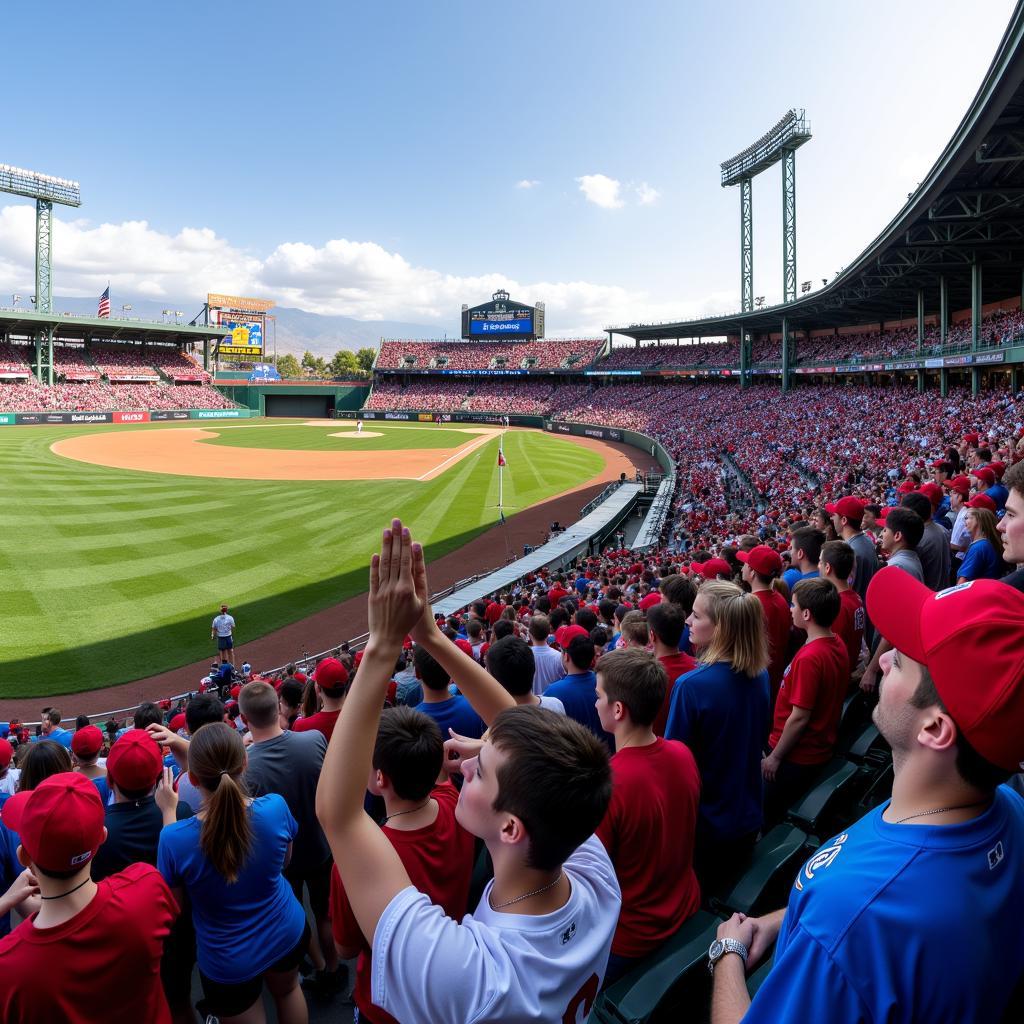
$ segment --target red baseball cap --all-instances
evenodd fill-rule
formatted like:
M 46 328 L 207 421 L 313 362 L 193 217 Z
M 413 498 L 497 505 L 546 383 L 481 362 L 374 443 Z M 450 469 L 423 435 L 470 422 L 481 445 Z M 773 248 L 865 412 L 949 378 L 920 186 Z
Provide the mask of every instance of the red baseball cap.
M 886 519 L 889 512 L 899 506 L 882 506 L 879 511 L 875 516 L 876 522 L 882 522 Z
M 966 507 L 974 509 L 979 508 L 987 509 L 994 513 L 997 508 L 996 502 L 987 494 L 982 493 L 975 496 L 966 503 Z
M 1020 651 L 1020 638 L 1024 625 L 1024 594 L 994 580 L 975 580 L 935 593 L 904 572 L 889 568 L 875 573 L 866 593 L 868 614 L 878 631 L 902 653 L 927 667 L 942 701 L 971 745 L 988 761 L 1008 771 L 1017 772 L 1024 757 L 1024 663 Z M 971 671 L 971 664 L 984 665 L 982 672 Z
M 97 755 L 103 745 L 104 735 L 100 729 L 92 724 L 77 730 L 71 739 L 71 749 L 79 757 L 91 758 Z
M 341 690 L 349 682 L 349 673 L 345 666 L 336 658 L 326 658 L 317 665 L 312 678 L 322 690 L 329 691 Z
M 717 557 L 713 557 L 702 563 L 693 562 L 690 566 L 691 571 L 698 573 L 708 580 L 716 579 L 721 575 L 731 576 L 732 569 L 728 562 L 721 558 Z
M 104 839 L 104 806 L 93 781 L 78 773 L 64 772 L 50 776 L 32 790 L 18 792 L 7 800 L 0 813 L 4 825 L 16 833 L 31 861 L 45 871 L 56 873 L 73 871 L 91 860 Z
M 737 557 L 740 562 L 748 564 L 753 571 L 765 576 L 781 573 L 783 564 L 780 554 L 767 545 L 758 545 L 748 551 L 737 551 Z M 844 501 L 848 500 L 854 501 L 858 499 L 841 499 Z
M 970 491 L 970 482 L 967 476 L 962 474 L 956 476 L 951 479 L 944 482 L 943 486 L 951 490 L 954 490 L 966 497 Z
M 0 737 L 0 768 L 7 768 L 11 762 L 13 757 L 14 749 L 7 739 Z
M 662 598 L 660 592 L 650 592 L 641 599 L 639 603 L 639 608 L 642 610 L 646 610 L 651 607 L 660 603 Z
M 963 441 L 970 445 L 978 446 L 979 442 L 979 434 L 976 432 L 964 434 Z
M 159 779 L 163 766 L 163 757 L 160 747 L 147 731 L 135 729 L 124 734 L 112 745 L 106 762 L 107 774 L 119 789 L 131 792 L 140 792 L 151 788 Z
M 831 515 L 837 515 L 859 523 L 863 517 L 865 504 L 862 500 L 852 496 L 844 496 L 833 504 L 826 504 L 825 509 Z
M 304 672 L 300 671 L 296 671 L 293 675 L 294 679 L 303 684 L 307 682 L 307 676 Z
M 168 727 L 171 731 L 176 732 L 186 727 L 186 717 L 184 712 L 180 712 L 171 718 Z
M 459 638 L 453 641 L 457 648 L 470 657 L 473 656 L 472 644 L 468 640 Z
M 916 487 L 912 479 L 906 479 L 899 485 L 898 490 L 899 493 L 910 493 L 916 490 Z
M 970 470 L 970 475 L 974 476 L 980 481 L 984 483 L 986 487 L 994 485 L 996 479 L 994 471 L 988 467 L 980 467 Z
M 943 496 L 942 488 L 937 484 L 933 482 L 925 482 L 918 490 L 919 493 L 927 497 L 933 506 L 936 507 L 940 504 Z
M 1005 463 L 1001 461 L 994 461 L 989 463 L 989 468 L 994 473 L 997 480 L 1001 480 L 1007 467 Z
M 556 642 L 565 651 L 573 639 L 577 637 L 589 638 L 589 633 L 582 627 L 574 624 L 570 625 L 567 624 L 560 627 L 556 630 L 555 635 Z

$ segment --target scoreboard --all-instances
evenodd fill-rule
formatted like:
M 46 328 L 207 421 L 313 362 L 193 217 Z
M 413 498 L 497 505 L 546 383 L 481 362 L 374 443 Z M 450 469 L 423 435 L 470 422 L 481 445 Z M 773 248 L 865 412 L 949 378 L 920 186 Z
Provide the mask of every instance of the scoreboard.
M 542 338 L 544 334 L 544 304 L 533 306 L 510 300 L 507 292 L 500 290 L 492 296 L 492 301 L 473 307 L 463 306 L 462 315 L 462 338 L 469 340 L 496 340 L 503 339 L 524 340 Z
M 267 311 L 275 306 L 272 301 L 255 298 L 233 296 L 211 293 L 207 297 L 207 311 L 213 323 L 229 330 L 230 334 L 222 340 L 217 349 L 217 359 L 236 362 L 251 362 L 263 360 L 264 344 Z

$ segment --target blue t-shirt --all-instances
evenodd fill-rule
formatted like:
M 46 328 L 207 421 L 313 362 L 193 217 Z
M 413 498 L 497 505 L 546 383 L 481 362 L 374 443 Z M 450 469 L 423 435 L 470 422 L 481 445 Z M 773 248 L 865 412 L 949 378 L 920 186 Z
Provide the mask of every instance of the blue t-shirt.
M 980 579 L 998 579 L 1002 574 L 1002 561 L 987 538 L 980 538 L 971 543 L 957 572 L 957 577 L 964 577 L 969 580 Z
M 19 836 L 0 822 L 0 892 L 6 892 L 14 882 L 23 869 L 17 859 L 17 850 L 20 843 Z M 0 938 L 10 933 L 10 912 L 0 916 Z M 0 794 L 0 811 L 9 798 L 9 794 Z
M 581 724 L 592 732 L 607 745 L 610 751 L 614 753 L 614 737 L 602 728 L 596 708 L 597 695 L 596 690 L 596 674 L 591 671 L 568 675 L 551 683 L 545 691 L 545 696 L 555 698 L 562 702 L 566 715 Z
M 1009 496 L 1009 490 L 1001 483 L 997 482 L 983 492 L 992 499 L 996 503 L 997 511 L 1002 511 L 1005 507 L 1006 502 Z
M 673 690 L 665 732 L 665 739 L 680 740 L 690 748 L 697 762 L 701 779 L 699 825 L 718 840 L 743 836 L 759 829 L 763 819 L 763 786 L 761 764 L 763 748 L 769 732 L 770 716 L 769 678 L 766 670 L 753 678 L 735 672 L 727 661 L 700 666 L 679 677 Z
M 305 927 L 305 912 L 281 873 L 289 847 L 299 828 L 284 800 L 277 793 L 255 798 L 249 808 L 255 841 L 236 882 L 230 885 L 209 862 L 198 846 L 202 823 L 196 816 L 166 826 L 160 834 L 156 865 L 169 886 L 184 886 L 190 898 L 197 943 L 197 959 L 201 972 L 216 983 L 235 984 L 257 977 L 295 948 Z
M 462 735 L 477 739 L 482 736 L 486 726 L 463 695 L 449 697 L 446 701 L 435 703 L 423 702 L 417 705 L 415 710 L 423 712 L 435 720 L 440 728 L 443 740 L 449 739 L 449 728 Z
M 107 778 L 104 776 L 91 779 L 96 787 L 104 806 L 111 802 L 110 800 L 111 794 Z
M 70 751 L 73 734 L 72 731 L 58 727 L 54 727 L 48 735 L 31 736 L 31 742 L 50 740 L 58 743 Z
M 574 582 L 574 588 L 581 596 L 581 597 L 585 595 L 590 586 L 592 581 L 583 576 L 579 576 Z
M 992 1024 L 1003 1019 L 1003 1011 L 1024 968 L 1024 945 L 1020 941 L 1020 910 L 1024 905 L 1024 872 L 1020 872 L 1020 852 L 1024 847 L 1024 799 L 1003 785 L 987 813 L 960 825 L 893 825 L 881 819 L 887 804 L 874 810 L 820 848 L 802 868 L 792 889 L 771 969 L 743 1020 L 744 1024 L 775 1024 L 779 1021 L 886 1022 L 954 1021 L 958 1024 Z
M 803 573 L 797 568 L 791 567 L 784 572 L 782 576 L 783 581 L 786 583 L 791 592 L 795 584 L 805 579 L 817 578 L 819 575 L 819 570 L 813 570 L 808 573 Z

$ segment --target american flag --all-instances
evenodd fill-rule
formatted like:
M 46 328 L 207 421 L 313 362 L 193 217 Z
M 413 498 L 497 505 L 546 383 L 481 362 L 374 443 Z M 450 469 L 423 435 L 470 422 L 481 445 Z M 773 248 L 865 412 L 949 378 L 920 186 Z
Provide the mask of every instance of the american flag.
M 110 318 L 110 307 L 109 284 L 99 299 L 97 316 L 100 318 Z
M 506 460 L 504 456 L 501 448 L 499 446 L 498 453 L 498 461 L 497 463 L 498 467 L 502 467 L 506 466 Z

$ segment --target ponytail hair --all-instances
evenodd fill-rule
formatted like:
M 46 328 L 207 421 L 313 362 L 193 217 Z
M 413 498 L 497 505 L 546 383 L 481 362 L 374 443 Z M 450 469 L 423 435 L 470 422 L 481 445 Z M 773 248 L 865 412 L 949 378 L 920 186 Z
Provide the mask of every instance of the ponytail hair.
M 247 804 L 248 792 L 242 775 L 245 765 L 244 745 L 236 729 L 222 722 L 208 724 L 196 732 L 189 746 L 189 771 L 208 793 L 200 836 L 200 848 L 208 860 L 228 883 L 235 883 L 253 845 L 253 832 Z
M 708 581 L 700 588 L 699 595 L 703 598 L 707 612 L 715 627 L 711 641 L 697 659 L 702 663 L 729 662 L 735 672 L 754 678 L 766 668 L 770 661 L 763 611 L 759 600 L 752 594 L 746 593 L 736 584 L 726 581 Z

